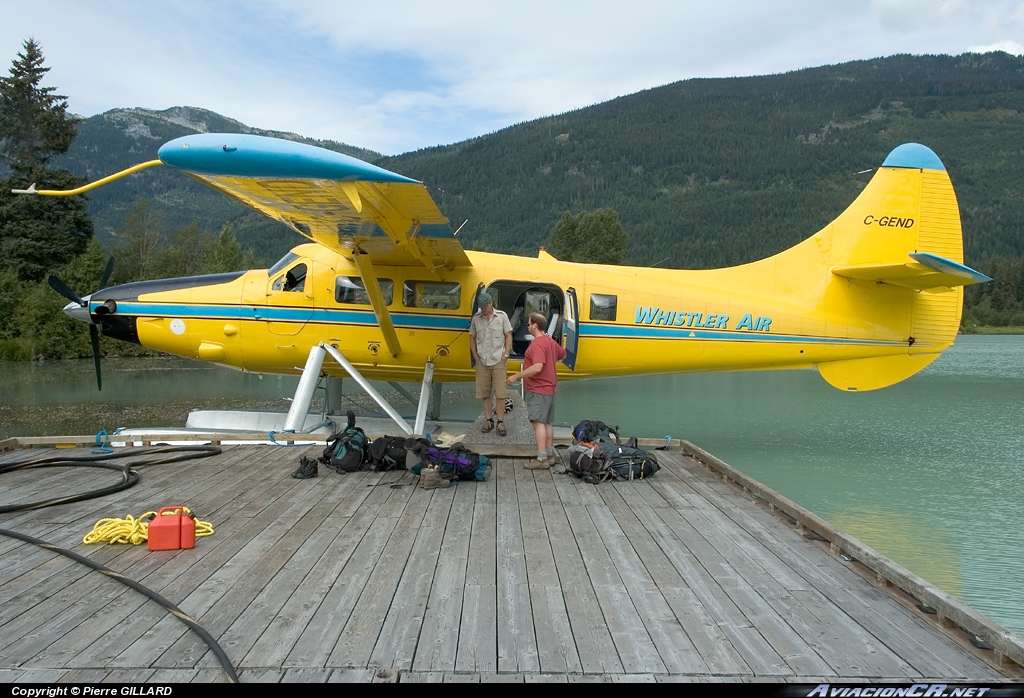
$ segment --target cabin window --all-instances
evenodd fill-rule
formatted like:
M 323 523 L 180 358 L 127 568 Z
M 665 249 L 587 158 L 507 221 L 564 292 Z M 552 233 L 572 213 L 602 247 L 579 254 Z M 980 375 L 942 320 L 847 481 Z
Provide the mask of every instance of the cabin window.
M 293 252 L 289 252 L 271 267 L 267 270 L 268 277 L 272 277 L 284 269 L 293 262 L 300 258 L 299 256 Z
M 455 310 L 461 306 L 461 284 L 454 282 L 421 281 L 409 280 L 404 283 L 403 290 L 403 303 L 405 307 Z
M 335 300 L 339 303 L 370 305 L 370 300 L 365 288 L 363 281 L 360 277 L 353 277 L 337 276 L 336 283 Z M 394 284 L 392 280 L 380 278 L 378 283 L 386 305 L 391 305 L 393 298 Z
M 275 280 L 272 286 L 272 290 L 290 292 L 303 292 L 307 268 L 305 264 L 298 264 L 290 269 L 283 275 Z
M 590 320 L 615 321 L 617 313 L 617 296 L 605 294 L 591 294 L 590 299 Z

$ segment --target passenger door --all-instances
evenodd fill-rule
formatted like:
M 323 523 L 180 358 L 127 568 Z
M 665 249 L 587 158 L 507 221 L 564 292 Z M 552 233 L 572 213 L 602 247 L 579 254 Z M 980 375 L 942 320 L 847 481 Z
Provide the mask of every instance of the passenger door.
M 564 327 L 566 356 L 563 362 L 570 370 L 574 370 L 578 351 L 579 321 L 579 305 L 575 289 L 571 287 L 565 292 L 564 321 Z

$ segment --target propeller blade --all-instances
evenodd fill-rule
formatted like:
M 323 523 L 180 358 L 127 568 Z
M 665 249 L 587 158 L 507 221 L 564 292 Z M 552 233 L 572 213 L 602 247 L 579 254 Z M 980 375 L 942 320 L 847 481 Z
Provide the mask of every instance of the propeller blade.
M 99 334 L 98 327 L 94 324 L 90 324 L 89 326 L 91 342 L 97 381 L 98 390 L 102 390 L 101 372 L 100 365 L 100 357 Z
M 104 271 L 101 277 L 98 288 L 101 289 L 105 288 L 113 270 L 115 265 L 115 261 L 114 257 L 110 257 L 107 263 Z
M 51 287 L 54 290 L 66 298 L 77 303 L 82 307 L 86 307 L 86 302 L 69 287 L 63 282 L 55 276 L 51 275 L 48 278 L 48 283 Z

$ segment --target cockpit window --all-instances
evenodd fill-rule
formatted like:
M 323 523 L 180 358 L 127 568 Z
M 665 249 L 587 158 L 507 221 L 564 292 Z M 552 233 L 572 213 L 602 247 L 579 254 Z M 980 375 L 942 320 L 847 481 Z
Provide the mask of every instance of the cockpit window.
M 272 288 L 274 290 L 282 290 L 286 292 L 300 292 L 304 290 L 304 286 L 307 269 L 306 264 L 298 264 L 290 269 L 283 275 L 274 281 Z
M 299 256 L 293 252 L 289 252 L 271 267 L 268 270 L 268 277 L 272 277 L 276 274 L 284 269 L 293 262 L 299 258 Z

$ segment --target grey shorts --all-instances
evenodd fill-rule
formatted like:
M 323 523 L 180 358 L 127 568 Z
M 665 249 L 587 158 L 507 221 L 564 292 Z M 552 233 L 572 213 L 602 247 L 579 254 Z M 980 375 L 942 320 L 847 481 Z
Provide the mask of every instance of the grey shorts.
M 555 395 L 545 395 L 526 391 L 524 395 L 528 413 L 528 417 L 531 422 L 537 422 L 545 424 L 553 424 L 555 407 Z

